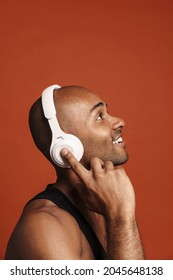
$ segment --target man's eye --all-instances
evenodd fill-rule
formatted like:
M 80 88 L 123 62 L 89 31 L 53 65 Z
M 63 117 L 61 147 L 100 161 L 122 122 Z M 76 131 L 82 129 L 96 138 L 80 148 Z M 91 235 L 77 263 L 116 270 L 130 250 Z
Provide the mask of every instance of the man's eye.
M 103 118 L 103 114 L 101 113 L 97 116 L 96 120 L 102 120 Z

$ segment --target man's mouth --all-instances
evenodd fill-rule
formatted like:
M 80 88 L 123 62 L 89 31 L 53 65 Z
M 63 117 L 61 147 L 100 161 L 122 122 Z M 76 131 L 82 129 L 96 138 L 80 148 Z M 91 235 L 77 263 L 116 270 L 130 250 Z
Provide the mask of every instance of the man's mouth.
M 115 140 L 113 138 L 113 144 L 119 144 L 123 142 L 123 140 L 121 136 L 119 137 Z

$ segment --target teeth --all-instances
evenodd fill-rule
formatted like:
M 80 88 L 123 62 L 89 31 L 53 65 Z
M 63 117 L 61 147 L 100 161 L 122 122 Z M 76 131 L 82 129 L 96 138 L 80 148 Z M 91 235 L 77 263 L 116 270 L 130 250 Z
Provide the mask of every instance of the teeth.
M 113 144 L 118 144 L 122 142 L 123 142 L 122 136 L 121 138 L 120 136 L 117 140 L 113 141 Z

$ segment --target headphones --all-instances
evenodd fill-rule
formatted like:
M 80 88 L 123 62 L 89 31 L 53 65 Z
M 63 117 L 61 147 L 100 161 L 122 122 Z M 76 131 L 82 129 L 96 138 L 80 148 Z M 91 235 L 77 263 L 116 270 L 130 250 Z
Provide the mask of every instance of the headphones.
M 60 154 L 61 150 L 64 148 L 66 148 L 70 150 L 78 161 L 82 158 L 84 151 L 83 145 L 82 144 L 80 140 L 75 136 L 71 134 L 68 134 L 62 131 L 58 122 L 56 115 L 56 111 L 54 103 L 53 95 L 53 91 L 56 89 L 62 88 L 58 85 L 54 85 L 47 87 L 42 93 L 42 104 L 43 112 L 45 117 L 48 121 L 52 134 L 52 139 L 50 149 L 50 155 L 54 163 L 59 166 L 63 168 L 68 168 L 70 167 L 66 161 L 64 161 Z

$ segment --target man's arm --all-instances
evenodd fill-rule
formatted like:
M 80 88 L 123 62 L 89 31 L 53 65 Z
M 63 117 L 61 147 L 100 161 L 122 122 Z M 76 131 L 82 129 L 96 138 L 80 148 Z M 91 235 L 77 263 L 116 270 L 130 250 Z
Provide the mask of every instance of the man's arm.
M 108 161 L 104 163 L 99 158 L 93 158 L 91 161 L 91 170 L 89 171 L 82 166 L 74 157 L 71 152 L 70 152 L 63 148 L 61 154 L 68 162 L 74 172 L 82 182 L 81 187 L 84 194 L 81 198 L 84 202 L 87 208 L 104 216 L 105 218 L 107 229 L 107 247 L 108 259 L 144 259 L 143 249 L 135 217 L 135 196 L 133 187 L 123 168 L 121 167 L 114 168 L 112 162 Z
M 143 250 L 137 224 L 135 220 L 125 220 L 117 219 L 113 217 L 109 220 L 107 220 L 107 234 L 108 254 L 108 258 L 111 259 L 115 259 L 124 260 L 122 259 L 131 260 L 141 260 L 145 258 Z
M 119 199 L 119 206 L 115 205 L 115 204 L 108 208 L 106 213 L 107 231 L 107 235 L 108 255 L 109 259 L 114 259 L 116 256 L 116 259 L 130 259 L 128 260 L 137 259 L 144 259 L 144 253 L 138 228 L 135 215 L 135 197 L 133 187 L 130 181 L 123 168 L 114 169 L 114 179 L 115 177 L 120 188 L 117 188 L 119 192 L 117 199 Z

